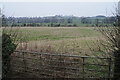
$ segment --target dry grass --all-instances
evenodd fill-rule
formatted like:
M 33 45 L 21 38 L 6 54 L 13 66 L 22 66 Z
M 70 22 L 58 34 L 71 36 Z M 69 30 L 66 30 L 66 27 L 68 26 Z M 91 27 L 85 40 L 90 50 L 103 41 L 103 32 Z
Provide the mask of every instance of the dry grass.
M 30 27 L 23 27 L 19 29 L 20 36 L 21 34 L 23 38 L 20 44 L 18 45 L 17 50 L 26 50 L 30 52 L 46 53 L 63 54 L 69 54 L 83 56 L 98 56 L 100 57 L 107 56 L 103 53 L 101 53 L 99 52 L 102 47 L 100 44 L 99 40 L 105 40 L 100 33 L 94 30 L 93 28 L 89 27 L 49 27 L 34 27 L 36 28 Z M 13 60 L 12 64 L 13 70 L 21 70 L 20 72 L 26 73 L 23 71 L 27 68 L 25 68 L 25 66 L 33 68 L 31 69 L 26 69 L 30 71 L 32 72 L 27 72 L 33 74 L 36 76 L 41 77 L 40 74 L 40 73 L 44 72 L 45 74 L 49 74 L 53 75 L 49 77 L 55 76 L 54 77 L 68 77 L 72 78 L 77 77 L 83 77 L 81 76 L 76 76 L 77 72 L 79 75 L 81 71 L 69 69 L 65 69 L 65 67 L 70 68 L 68 67 L 77 68 L 82 68 L 82 61 L 84 61 L 80 58 L 62 57 L 41 55 L 35 54 L 24 54 L 24 58 L 23 60 L 23 56 L 20 52 L 19 54 L 12 55 L 17 56 L 21 58 L 16 58 L 14 57 L 12 58 Z M 87 59 L 86 62 L 89 63 L 98 63 L 102 64 L 107 62 L 99 60 L 93 59 Z M 67 72 L 72 73 L 72 72 L 75 73 L 75 77 L 74 75 L 69 75 L 57 72 L 53 72 L 53 69 L 55 71 Z M 93 69 L 99 70 L 98 68 L 100 67 L 96 66 L 85 66 L 86 69 L 92 68 Z M 92 72 L 86 72 L 87 76 L 86 74 L 87 77 L 91 75 Z M 78 62 L 81 64 L 71 64 L 71 63 L 72 62 Z M 43 70 L 46 68 L 52 71 L 52 72 Z M 55 66 L 64 67 L 62 68 L 55 68 Z M 55 62 L 56 61 L 64 61 L 62 63 Z M 70 63 L 65 63 L 64 62 L 65 61 L 71 62 Z M 50 60 L 54 60 L 55 61 L 54 62 L 50 62 Z M 16 30 L 16 28 L 13 28 L 13 30 Z M 22 67 L 18 67 L 16 65 L 21 66 Z M 104 66 L 103 70 L 106 69 Z M 102 75 L 101 74 L 97 75 L 98 76 Z M 105 74 L 103 73 L 102 73 L 103 75 Z M 13 64 L 17 64 L 15 65 Z M 20 77 L 19 75 L 18 77 Z M 28 59 L 29 58 L 31 59 Z M 54 67 L 51 67 L 52 66 Z M 23 78 L 23 75 L 22 76 Z
M 95 28 L 91 27 L 23 27 L 19 28 L 19 30 L 20 35 L 24 38 L 23 39 L 22 41 L 17 48 L 18 49 L 23 49 L 29 51 L 45 52 L 48 53 L 65 54 L 71 54 L 83 56 L 103 56 L 103 54 L 101 53 L 99 53 L 101 46 L 99 46 L 97 45 L 101 43 L 97 40 L 105 40 L 99 32 L 93 29 Z M 13 27 L 13 32 L 18 28 Z M 91 47 L 92 49 L 92 50 L 90 49 Z M 8 29 L 9 31 L 9 28 Z
M 84 56 L 95 56 L 97 53 L 97 56 L 103 56 L 103 54 L 100 54 L 99 51 L 100 47 L 99 49 L 98 44 L 101 44 L 97 41 L 100 40 L 105 40 L 100 33 L 94 30 L 94 28 L 90 27 L 34 27 L 36 28 L 30 27 L 23 27 L 19 29 L 21 33 L 25 36 L 25 42 L 20 43 L 17 49 L 24 49 L 28 51 L 32 51 L 43 52 L 49 53 L 64 54 L 70 54 Z M 93 51 L 90 50 L 89 46 L 91 47 Z

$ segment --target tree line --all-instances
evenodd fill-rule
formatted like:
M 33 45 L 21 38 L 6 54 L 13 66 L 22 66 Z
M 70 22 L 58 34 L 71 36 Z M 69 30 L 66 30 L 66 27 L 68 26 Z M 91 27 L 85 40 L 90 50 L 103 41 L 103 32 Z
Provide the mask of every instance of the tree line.
M 81 26 L 93 26 L 91 27 L 100 26 L 98 27 L 105 25 L 103 26 L 108 25 L 106 26 L 111 25 L 109 26 L 114 25 L 115 25 L 116 20 L 115 17 L 111 16 L 111 17 L 102 16 L 88 17 L 84 17 L 68 16 L 61 16 L 55 15 L 57 16 L 40 17 L 5 17 L 3 14 L 2 18 L 3 16 L 3 21 L 4 25 L 1 26 L 23 26 L 25 27 L 30 26 L 34 26 L 32 27 L 37 26 L 44 26 L 53 27 L 57 27 L 64 26 L 62 27 L 67 26 L 69 27 L 74 26 L 74 27 Z

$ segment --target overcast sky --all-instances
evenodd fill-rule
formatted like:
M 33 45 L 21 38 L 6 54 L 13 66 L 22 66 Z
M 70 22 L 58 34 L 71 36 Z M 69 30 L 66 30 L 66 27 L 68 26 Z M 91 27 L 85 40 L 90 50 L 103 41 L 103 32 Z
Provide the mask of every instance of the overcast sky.
M 1 0 L 1 2 L 118 2 L 120 0 Z
M 41 16 L 41 17 L 45 16 L 60 15 L 66 15 L 83 16 L 90 16 L 103 15 L 112 16 L 112 12 L 116 11 L 114 10 L 115 8 L 115 4 L 118 4 L 114 2 L 116 1 L 114 0 L 109 0 L 109 3 L 108 0 L 104 0 L 103 2 L 100 2 L 100 0 L 97 0 L 97 2 L 94 2 L 94 0 L 90 2 L 88 0 L 84 0 L 87 2 L 80 2 L 80 1 L 78 2 L 74 0 L 74 2 L 72 2 L 72 0 L 64 2 L 57 2 L 57 0 L 56 0 L 56 2 L 53 1 L 55 0 L 49 0 L 49 3 L 48 0 L 42 1 L 40 3 L 40 0 L 37 2 L 37 0 L 35 0 L 33 1 L 35 2 L 31 2 L 34 0 L 29 0 L 29 1 L 26 0 L 26 3 L 25 0 L 22 3 L 22 0 L 21 1 L 17 0 L 16 1 L 14 0 L 4 0 L 4 2 L 2 2 L 3 9 L 3 13 L 7 16 L 24 17 L 36 17 Z M 58 0 L 59 1 L 61 0 Z

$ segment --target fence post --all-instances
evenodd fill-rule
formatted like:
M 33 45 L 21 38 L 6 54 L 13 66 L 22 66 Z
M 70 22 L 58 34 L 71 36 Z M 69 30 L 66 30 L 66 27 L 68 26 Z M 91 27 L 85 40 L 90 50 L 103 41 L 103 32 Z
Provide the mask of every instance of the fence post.
M 109 67 L 108 76 L 108 80 L 110 80 L 111 76 L 111 58 L 107 59 L 109 60 Z
M 26 64 L 25 60 L 24 55 L 25 52 L 22 52 L 23 56 L 23 58 L 24 70 L 26 73 Z
M 84 57 L 82 57 L 83 59 L 83 80 L 84 80 Z

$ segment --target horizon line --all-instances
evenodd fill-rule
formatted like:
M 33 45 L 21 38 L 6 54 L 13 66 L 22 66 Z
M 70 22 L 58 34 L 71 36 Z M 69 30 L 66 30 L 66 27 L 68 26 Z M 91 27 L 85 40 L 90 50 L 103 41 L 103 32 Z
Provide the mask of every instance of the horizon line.
M 81 16 L 69 15 L 50 15 L 48 16 L 6 16 L 9 17 L 13 17 L 17 18 L 22 17 L 29 17 L 27 18 L 36 17 L 51 17 L 58 16 L 65 17 L 69 16 L 74 17 L 95 17 L 100 16 L 111 17 L 115 15 L 111 15 L 107 16 L 105 15 L 101 15 L 89 16 Z

